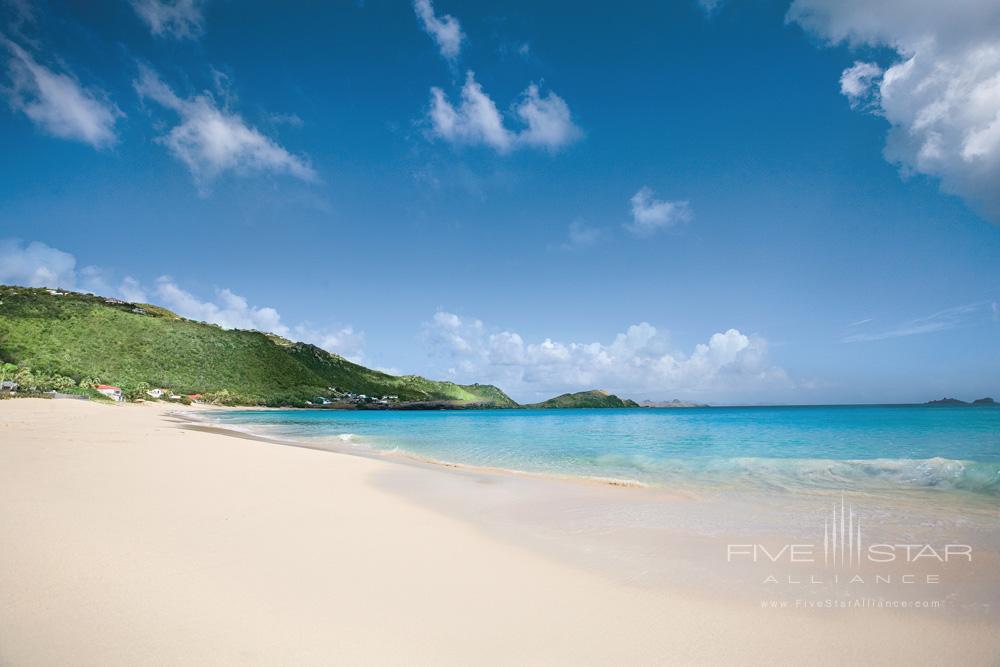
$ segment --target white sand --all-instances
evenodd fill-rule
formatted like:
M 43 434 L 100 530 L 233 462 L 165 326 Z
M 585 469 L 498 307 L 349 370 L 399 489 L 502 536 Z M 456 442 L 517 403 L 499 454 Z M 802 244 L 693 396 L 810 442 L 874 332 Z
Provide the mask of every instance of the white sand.
M 618 664 L 996 664 L 1000 649 L 992 623 L 946 624 L 930 614 L 889 612 L 821 615 L 760 610 L 726 601 L 631 588 L 507 542 L 497 541 L 467 522 L 422 508 L 371 483 L 372 474 L 394 463 L 185 430 L 165 416 L 165 405 L 111 406 L 82 401 L 0 400 L 0 665 L 285 664 Z

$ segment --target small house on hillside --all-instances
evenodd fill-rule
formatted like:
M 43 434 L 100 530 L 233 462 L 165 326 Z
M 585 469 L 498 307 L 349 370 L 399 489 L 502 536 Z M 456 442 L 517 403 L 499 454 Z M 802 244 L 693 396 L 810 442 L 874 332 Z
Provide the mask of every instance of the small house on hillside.
M 189 400 L 194 403 L 201 403 L 203 400 L 203 395 L 199 393 L 200 394 L 191 394 L 187 396 Z
M 153 388 L 146 392 L 147 395 L 153 398 L 159 399 L 167 393 L 164 389 L 158 388 Z
M 110 398 L 115 401 L 122 401 L 124 400 L 121 388 L 117 386 L 101 384 L 94 387 L 98 392 Z

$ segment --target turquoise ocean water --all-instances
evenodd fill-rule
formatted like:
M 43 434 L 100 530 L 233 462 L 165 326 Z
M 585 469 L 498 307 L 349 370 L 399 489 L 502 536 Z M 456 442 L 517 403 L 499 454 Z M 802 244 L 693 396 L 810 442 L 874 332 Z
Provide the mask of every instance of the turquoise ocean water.
M 1000 407 L 842 406 L 748 407 L 689 409 L 417 411 L 345 411 L 323 410 L 227 411 L 209 413 L 211 421 L 264 435 L 344 448 L 404 453 L 432 460 L 537 473 L 604 478 L 666 487 L 705 486 L 767 490 L 931 490 L 971 494 L 1000 501 Z

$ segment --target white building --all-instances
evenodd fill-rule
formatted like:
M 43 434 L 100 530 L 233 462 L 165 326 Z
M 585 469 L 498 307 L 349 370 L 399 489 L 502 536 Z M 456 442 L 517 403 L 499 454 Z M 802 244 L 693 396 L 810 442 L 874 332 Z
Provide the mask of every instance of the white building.
M 115 401 L 124 401 L 121 388 L 116 386 L 100 384 L 94 388 L 100 393 L 101 393 Z
M 168 392 L 160 388 L 154 388 L 147 391 L 147 395 L 153 398 L 159 399 Z

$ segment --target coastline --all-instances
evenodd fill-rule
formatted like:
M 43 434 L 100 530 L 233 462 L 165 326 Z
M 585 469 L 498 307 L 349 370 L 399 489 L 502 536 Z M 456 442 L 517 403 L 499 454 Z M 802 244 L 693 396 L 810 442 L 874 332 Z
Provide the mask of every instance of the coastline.
M 198 406 L 197 417 L 188 411 L 177 411 L 172 414 L 201 428 L 253 438 L 272 443 L 384 460 L 489 474 L 638 489 L 679 497 L 695 498 L 723 493 L 757 495 L 775 490 L 776 479 L 758 480 L 757 486 L 748 485 L 749 471 L 742 470 L 744 479 L 734 478 L 724 482 L 715 479 L 710 482 L 698 476 L 696 470 L 677 468 L 686 474 L 679 480 L 676 475 L 669 483 L 656 479 L 647 481 L 623 475 L 590 474 L 582 471 L 558 471 L 542 467 L 537 469 L 476 463 L 428 454 L 400 445 L 398 439 L 381 436 L 392 448 L 381 447 L 371 442 L 369 437 L 348 433 L 324 437 L 311 437 L 277 432 L 273 425 L 247 422 L 238 423 L 212 418 L 227 413 L 256 412 L 288 412 L 286 408 L 257 408 Z M 911 486 L 858 486 L 856 492 L 892 503 L 947 505 L 953 509 L 996 515 L 1000 508 L 995 494 L 957 487 L 939 488 L 933 481 Z M 775 461 L 794 464 L 812 464 L 816 469 L 845 466 L 867 471 L 873 466 L 896 467 L 901 461 L 893 458 L 819 459 L 792 458 L 777 459 L 736 456 L 731 460 L 740 462 Z M 839 498 L 845 487 L 853 480 L 841 479 L 835 489 L 818 485 L 778 487 L 779 491 L 824 498 Z M 917 466 L 978 466 L 976 461 L 933 456 L 902 461 Z M 685 459 L 675 459 L 675 464 Z
M 208 419 L 195 418 L 190 414 L 180 411 L 173 411 L 165 414 L 186 422 L 188 429 L 266 442 L 272 444 L 316 450 L 349 456 L 354 456 L 421 466 L 434 467 L 495 475 L 503 475 L 575 483 L 630 488 L 653 489 L 650 485 L 637 480 L 607 477 L 565 474 L 478 465 L 434 458 L 403 450 L 380 450 L 369 447 L 362 448 L 332 443 L 311 443 L 306 440 L 272 436 L 246 428 L 238 428 L 232 425 L 214 422 Z M 221 410 L 245 411 L 250 410 L 284 410 L 284 408 L 245 408 L 241 407 L 223 408 L 214 406 L 197 411 L 202 412 Z M 655 489 L 665 493 L 672 493 L 665 489 Z
M 0 402 L 0 547 L 0 628 L 0 662 L 7 664 L 292 663 L 617 664 L 691 663 L 738 664 L 884 662 L 991 664 L 1000 653 L 995 613 L 957 619 L 919 610 L 847 612 L 761 609 L 712 586 L 686 588 L 646 578 L 568 555 L 582 527 L 565 521 L 583 508 L 612 508 L 610 521 L 645 508 L 652 493 L 602 484 L 578 484 L 434 464 L 402 465 L 386 456 L 349 456 L 218 430 L 179 428 L 165 405 L 101 405 L 87 402 L 20 399 Z M 657 497 L 656 516 L 680 524 L 632 542 L 653 549 L 645 556 L 686 567 L 710 539 L 681 523 L 692 515 L 738 510 L 722 499 L 712 504 L 685 497 Z M 530 523 L 496 508 L 527 506 L 550 517 Z M 631 554 L 612 553 L 614 567 L 637 565 Z

